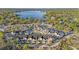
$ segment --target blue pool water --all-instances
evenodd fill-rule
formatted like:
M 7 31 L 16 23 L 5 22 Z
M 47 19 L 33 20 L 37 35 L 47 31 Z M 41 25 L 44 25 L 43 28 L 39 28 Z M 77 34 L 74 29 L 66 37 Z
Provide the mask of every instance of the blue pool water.
M 22 18 L 29 18 L 30 17 L 34 19 L 43 19 L 44 13 L 43 15 L 43 11 L 24 11 L 22 12 L 16 12 L 16 15 Z

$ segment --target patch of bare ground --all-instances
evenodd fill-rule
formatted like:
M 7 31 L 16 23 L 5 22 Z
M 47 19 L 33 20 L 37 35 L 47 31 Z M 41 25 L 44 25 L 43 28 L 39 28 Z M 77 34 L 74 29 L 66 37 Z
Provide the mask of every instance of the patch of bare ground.
M 79 49 L 79 33 L 74 34 L 71 38 L 72 38 L 73 47 L 77 47 L 75 48 Z

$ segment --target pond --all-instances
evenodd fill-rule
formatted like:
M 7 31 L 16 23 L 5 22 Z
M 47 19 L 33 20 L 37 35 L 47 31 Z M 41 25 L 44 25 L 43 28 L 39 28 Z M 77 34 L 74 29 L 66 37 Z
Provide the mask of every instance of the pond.
M 22 11 L 20 12 L 16 12 L 16 15 L 20 17 L 25 19 L 26 18 L 30 18 L 31 17 L 33 19 L 43 19 L 44 18 L 44 14 L 43 11 Z

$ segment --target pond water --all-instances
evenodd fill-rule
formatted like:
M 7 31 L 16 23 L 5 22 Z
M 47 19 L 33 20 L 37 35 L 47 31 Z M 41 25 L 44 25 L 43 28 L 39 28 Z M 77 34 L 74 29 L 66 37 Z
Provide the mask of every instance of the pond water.
M 22 18 L 29 18 L 30 17 L 34 19 L 43 19 L 44 16 L 43 11 L 25 11 L 21 12 L 16 12 L 16 15 Z

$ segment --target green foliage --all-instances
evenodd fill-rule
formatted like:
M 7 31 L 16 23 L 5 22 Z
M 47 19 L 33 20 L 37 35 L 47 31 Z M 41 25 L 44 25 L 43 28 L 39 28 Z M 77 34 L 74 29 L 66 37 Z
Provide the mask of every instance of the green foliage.
M 70 28 L 71 29 L 75 30 L 73 31 L 79 33 L 79 28 L 77 26 L 79 23 L 79 10 L 74 10 L 70 9 L 68 10 L 52 10 L 46 11 L 46 15 L 44 15 L 48 18 L 47 19 L 46 21 L 45 19 L 46 23 L 50 23 L 54 25 L 52 26 L 56 29 L 60 30 L 64 30 L 68 32 L 69 30 L 70 32 Z M 39 23 L 41 22 L 37 19 L 33 19 L 30 17 L 27 18 L 29 19 L 23 19 L 15 15 L 15 12 L 10 11 L 6 10 L 7 11 L 1 12 L 0 17 L 0 25 L 6 24 L 9 25 L 22 24 L 26 24 L 31 23 L 29 24 L 35 23 Z M 23 49 L 24 50 L 28 49 L 28 45 L 26 44 L 21 44 L 23 45 L 17 44 L 17 43 L 16 39 L 11 39 L 7 41 L 7 44 L 5 43 L 3 39 L 4 33 L 2 32 L 0 32 L 0 48 L 5 46 L 5 45 L 9 46 L 10 45 L 15 46 L 19 49 Z M 66 40 L 68 41 L 61 41 L 61 45 L 60 43 L 61 48 L 66 50 L 71 48 L 68 47 L 68 45 L 72 45 L 72 39 L 70 38 L 68 39 Z M 69 19 L 67 18 L 72 17 L 73 18 L 72 22 L 69 22 Z M 8 32 L 9 31 L 10 32 L 15 30 L 13 28 L 9 28 Z M 33 29 L 32 26 L 28 26 L 30 27 L 28 28 L 32 30 Z M 60 23 L 61 19 L 64 23 L 62 24 Z M 56 19 L 51 19 L 52 16 L 56 17 L 54 18 Z M 21 27 L 17 26 L 15 27 L 18 29 Z
M 4 34 L 4 33 L 0 31 L 0 38 L 2 38 Z
M 3 37 L 4 33 L 2 32 L 0 32 L 0 48 L 4 47 L 6 45 L 3 39 Z
M 71 50 L 73 48 L 68 47 L 73 45 L 72 42 L 72 38 L 67 38 L 69 39 L 62 40 L 60 44 L 60 47 L 64 50 Z
M 55 22 L 54 21 L 50 19 L 46 22 L 51 23 Z
M 23 49 L 24 50 L 28 49 L 28 45 L 26 44 L 24 44 Z
M 59 24 L 58 24 L 54 26 L 56 27 L 55 28 L 59 30 L 63 30 L 64 29 L 63 25 Z
M 18 44 L 16 44 L 16 48 L 19 50 L 23 49 L 22 48 L 22 46 Z

